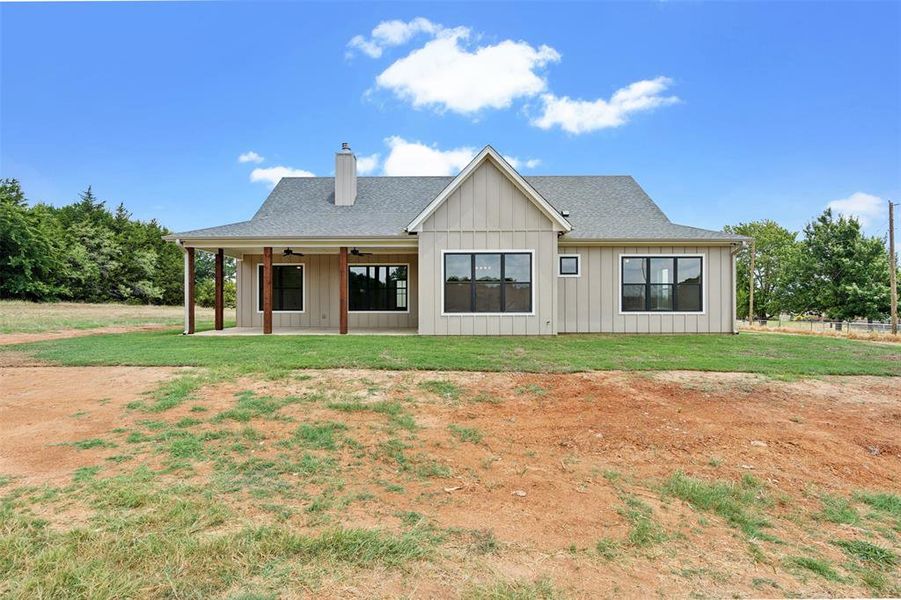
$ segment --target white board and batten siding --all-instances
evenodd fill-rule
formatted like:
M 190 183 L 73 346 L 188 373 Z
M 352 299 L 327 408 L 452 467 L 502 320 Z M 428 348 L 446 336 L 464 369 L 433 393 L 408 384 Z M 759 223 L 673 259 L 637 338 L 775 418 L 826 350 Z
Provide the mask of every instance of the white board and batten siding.
M 557 333 L 557 301 L 556 284 L 557 226 L 500 171 L 489 161 L 485 161 L 425 220 L 419 233 L 419 333 L 427 335 L 551 335 Z M 533 312 L 529 314 L 443 314 L 443 254 L 455 251 L 528 251 L 533 253 Z
M 335 254 L 309 254 L 302 257 L 291 257 L 273 256 L 273 264 L 304 264 L 304 312 L 273 312 L 273 328 L 339 328 L 339 256 Z M 417 289 L 418 273 L 418 258 L 416 254 L 376 254 L 362 257 L 348 256 L 349 265 L 359 264 L 408 265 L 408 312 L 350 312 L 348 316 L 348 329 L 416 329 L 418 297 Z M 258 278 L 263 255 L 244 255 L 237 268 L 237 327 L 262 327 L 262 316 L 257 297 L 259 287 Z
M 563 333 L 732 333 L 734 328 L 733 309 L 733 260 L 730 246 L 669 247 L 661 246 L 567 246 L 560 247 L 560 254 L 576 254 L 580 256 L 581 275 L 577 277 L 557 277 L 558 301 L 558 331 Z M 703 257 L 703 313 L 634 313 L 622 313 L 620 309 L 621 281 L 620 261 L 623 255 L 671 256 L 688 255 L 699 255 Z

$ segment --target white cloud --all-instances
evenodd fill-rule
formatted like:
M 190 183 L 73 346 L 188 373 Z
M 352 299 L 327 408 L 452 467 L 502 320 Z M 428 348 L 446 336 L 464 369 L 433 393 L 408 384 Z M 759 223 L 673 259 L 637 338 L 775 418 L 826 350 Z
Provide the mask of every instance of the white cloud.
M 373 58 L 379 58 L 386 47 L 399 46 L 405 44 L 417 34 L 424 33 L 435 35 L 443 29 L 441 25 L 436 24 L 422 17 L 417 17 L 408 22 L 393 20 L 381 22 L 371 31 L 371 37 L 367 39 L 361 35 L 354 36 L 348 43 L 348 56 L 352 56 L 354 50 L 358 50 Z
M 249 151 L 241 154 L 238 158 L 238 163 L 253 163 L 258 164 L 264 161 L 264 157 L 253 151 Z
M 681 101 L 675 96 L 660 96 L 672 85 L 672 79 L 665 77 L 658 77 L 654 79 L 638 81 L 616 91 L 609 100 L 599 99 L 593 101 L 579 100 L 547 94 L 542 95 L 543 111 L 540 116 L 532 120 L 532 124 L 543 129 L 549 129 L 558 125 L 562 130 L 575 134 L 587 133 L 600 129 L 618 127 L 626 123 L 631 114 L 673 104 Z
M 879 222 L 880 219 L 885 217 L 887 210 L 887 202 L 879 197 L 861 192 L 857 192 L 846 198 L 829 202 L 827 206 L 834 212 L 848 217 L 852 217 L 856 218 L 862 227 L 867 228 Z
M 534 96 L 546 90 L 548 84 L 538 71 L 550 63 L 560 61 L 560 53 L 545 44 L 536 48 L 523 41 L 506 40 L 494 45 L 482 46 L 471 50 L 464 45 L 470 36 L 470 30 L 464 26 L 452 29 L 441 29 L 432 40 L 392 64 L 376 78 L 377 86 L 391 91 L 400 98 L 411 102 L 414 107 L 431 107 L 441 111 L 448 110 L 464 114 L 471 114 L 485 108 L 507 108 L 518 98 Z
M 267 168 L 256 168 L 250 173 L 250 182 L 263 182 L 268 183 L 272 188 L 284 177 L 314 177 L 313 173 L 305 170 L 282 166 L 276 166 Z
M 393 136 L 385 140 L 390 150 L 384 164 L 383 171 L 385 175 L 455 175 L 467 165 L 477 153 L 476 149 L 469 147 L 464 147 L 448 150 L 442 150 L 417 142 L 411 142 L 397 136 Z
M 446 150 L 442 150 L 433 146 L 429 146 L 418 141 L 409 141 L 397 136 L 393 136 L 384 140 L 389 148 L 389 153 L 383 165 L 383 175 L 457 175 L 476 155 L 479 149 L 467 146 Z M 542 162 L 538 159 L 520 159 L 510 156 L 503 157 L 515 169 L 523 168 L 528 169 L 537 167 Z
M 539 166 L 541 163 L 541 159 L 521 159 L 509 156 L 502 157 L 517 171 L 525 169 L 533 169 Z
M 359 174 L 364 175 L 373 173 L 378 168 L 380 161 L 380 154 L 376 153 L 368 156 L 357 157 L 357 170 Z

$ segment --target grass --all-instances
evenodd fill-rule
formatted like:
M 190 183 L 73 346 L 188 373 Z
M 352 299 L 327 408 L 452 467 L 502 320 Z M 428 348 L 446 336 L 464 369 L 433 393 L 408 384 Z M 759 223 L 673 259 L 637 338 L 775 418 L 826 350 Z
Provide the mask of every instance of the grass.
M 524 581 L 504 581 L 491 584 L 474 586 L 463 594 L 463 598 L 470 600 L 550 600 L 563 597 L 562 593 L 558 590 L 546 579 L 540 579 L 534 582 Z
M 95 438 L 81 440 L 71 443 L 70 445 L 82 450 L 98 448 L 112 448 L 117 447 L 115 443 L 106 440 Z
M 209 381 L 209 377 L 193 374 L 187 374 L 175 378 L 164 383 L 151 394 L 152 404 L 136 403 L 130 407 L 134 408 L 140 408 L 149 412 L 163 412 L 179 405 L 193 396 L 193 394 Z
M 822 498 L 823 509 L 818 516 L 823 519 L 830 522 L 840 524 L 855 524 L 859 522 L 860 516 L 857 511 L 848 500 L 841 498 L 827 495 Z
M 255 418 L 276 418 L 278 410 L 289 404 L 299 402 L 300 399 L 292 396 L 281 398 L 277 398 L 269 396 L 259 396 L 251 391 L 245 391 L 236 395 L 236 403 L 235 407 L 222 412 L 215 416 L 213 420 L 217 422 L 225 420 L 231 420 L 246 423 Z
M 4 558 L 0 563 L 0 580 L 5 581 L 4 598 L 54 597 L 75 598 L 218 597 L 241 583 L 264 577 L 289 589 L 308 587 L 302 571 L 397 567 L 430 557 L 433 540 L 417 530 L 399 534 L 356 528 L 335 528 L 308 535 L 278 526 L 248 526 L 197 536 L 194 529 L 222 523 L 228 516 L 216 502 L 189 488 L 174 488 L 127 499 L 126 507 L 154 506 L 155 512 L 146 514 L 124 510 L 120 499 L 101 507 L 91 525 L 60 532 L 7 503 L 0 511 L 0 528 L 3 532 Z M 94 484 L 93 494 L 109 493 L 108 485 Z M 146 491 L 145 483 L 138 478 L 138 489 Z M 122 481 L 112 483 L 114 488 L 120 490 Z
M 454 401 L 458 400 L 462 391 L 459 386 L 450 381 L 444 380 L 430 380 L 419 383 L 419 387 L 424 390 L 439 396 L 444 399 Z
M 482 442 L 483 436 L 481 432 L 474 428 L 470 428 L 453 424 L 448 425 L 448 429 L 455 438 L 462 442 L 468 442 L 477 444 Z
M 602 538 L 596 544 L 595 549 L 599 556 L 609 561 L 618 557 L 620 550 L 620 542 L 610 538 Z
M 336 432 L 348 429 L 344 424 L 335 422 L 321 422 L 312 424 L 304 423 L 299 426 L 294 435 L 294 439 L 304 447 L 312 449 L 335 450 L 337 447 L 335 436 Z
M 678 498 L 700 510 L 711 512 L 721 517 L 730 525 L 740 530 L 751 539 L 773 540 L 772 536 L 761 530 L 769 525 L 768 521 L 758 514 L 755 509 L 765 503 L 762 498 L 760 486 L 751 476 L 745 476 L 740 484 L 718 481 L 706 481 L 688 476 L 681 472 L 677 472 L 666 481 L 662 489 L 664 494 Z
M 901 361 L 897 360 L 897 347 L 843 339 L 773 334 L 659 336 L 655 335 L 564 335 L 553 337 L 285 336 L 191 337 L 170 330 L 88 336 L 15 345 L 15 350 L 27 353 L 40 360 L 65 365 L 191 366 L 232 369 L 238 372 L 278 373 L 305 368 L 356 368 L 554 372 L 571 372 L 614 369 L 637 370 L 689 370 L 755 372 L 773 376 L 866 375 L 901 376 Z M 452 382 L 438 380 L 423 383 L 422 388 L 450 400 L 458 399 L 462 390 Z
M 845 580 L 832 566 L 827 560 L 812 557 L 802 556 L 800 557 L 789 557 L 786 561 L 788 565 L 803 570 L 809 571 L 829 581 L 836 582 L 841 582 Z
M 901 495 L 882 492 L 858 492 L 855 496 L 856 499 L 879 511 L 891 516 L 901 521 Z
M 662 527 L 653 519 L 653 512 L 650 506 L 634 496 L 624 494 L 623 499 L 626 506 L 619 512 L 631 523 L 631 529 L 628 535 L 628 542 L 632 547 L 644 549 L 660 543 L 666 540 L 666 534 Z
M 34 333 L 70 329 L 89 329 L 113 326 L 137 326 L 152 325 L 167 326 L 182 325 L 184 318 L 184 309 L 180 306 L 159 306 L 112 304 L 68 303 L 37 303 L 22 301 L 1 300 L 0 305 L 0 333 Z M 196 307 L 196 319 L 205 321 L 213 319 L 213 309 Z
M 895 567 L 899 562 L 898 556 L 893 551 L 862 540 L 837 540 L 832 542 L 851 557 L 884 569 L 889 569 Z

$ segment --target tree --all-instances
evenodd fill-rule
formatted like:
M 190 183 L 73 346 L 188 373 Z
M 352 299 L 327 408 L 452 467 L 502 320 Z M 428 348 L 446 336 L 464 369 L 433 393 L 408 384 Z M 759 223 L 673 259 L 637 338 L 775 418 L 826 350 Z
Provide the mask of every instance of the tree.
M 45 219 L 42 214 L 29 209 L 18 182 L 13 179 L 4 179 L 0 185 L 0 297 L 19 298 L 38 301 L 56 299 L 66 294 L 68 290 L 61 282 L 59 275 L 62 271 L 62 251 L 59 238 L 54 237 L 52 224 Z
M 0 203 L 7 204 L 23 208 L 27 205 L 26 197 L 17 179 L 5 178 L 7 179 L 0 179 Z
M 754 238 L 755 246 L 754 294 L 755 298 L 753 319 L 768 319 L 777 316 L 787 309 L 788 304 L 786 275 L 793 262 L 798 249 L 797 234 L 786 229 L 770 219 L 724 227 L 725 231 Z M 736 307 L 739 318 L 747 318 L 749 306 L 749 284 L 750 248 L 745 248 L 737 255 L 737 287 Z
M 818 218 L 806 225 L 799 251 L 792 263 L 791 276 L 794 281 L 788 292 L 793 310 L 799 313 L 814 312 L 836 320 L 851 320 L 856 318 L 881 319 L 889 312 L 890 294 L 888 282 L 888 259 L 881 240 L 864 235 L 857 219 L 840 216 L 837 220 L 830 209 L 826 209 Z

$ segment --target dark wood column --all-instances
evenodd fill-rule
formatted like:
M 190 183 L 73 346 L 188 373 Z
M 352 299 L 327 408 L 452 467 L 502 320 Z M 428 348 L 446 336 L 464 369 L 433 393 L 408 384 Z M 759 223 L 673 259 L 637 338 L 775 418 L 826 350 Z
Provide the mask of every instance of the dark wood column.
M 186 250 L 186 292 L 187 314 L 187 334 L 195 334 L 195 249 L 189 246 Z
M 339 267 L 340 273 L 339 282 L 339 316 L 340 334 L 348 334 L 348 247 L 340 247 L 339 256 Z
M 263 334 L 272 334 L 272 296 L 273 292 L 272 279 L 272 247 L 264 247 L 263 262 Z
M 224 252 L 221 248 L 217 250 L 215 257 L 215 329 L 220 330 L 224 329 Z

